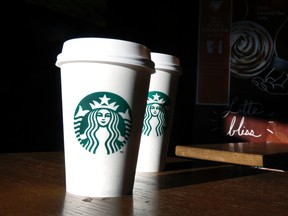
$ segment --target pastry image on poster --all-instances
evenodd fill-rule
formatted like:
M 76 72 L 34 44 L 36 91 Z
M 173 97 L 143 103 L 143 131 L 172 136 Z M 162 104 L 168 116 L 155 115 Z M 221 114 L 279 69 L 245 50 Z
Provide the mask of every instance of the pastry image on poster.
M 224 135 L 232 137 L 239 137 L 243 141 L 264 142 L 268 141 L 273 142 L 288 142 L 288 136 L 287 135 L 288 107 L 286 102 L 288 98 L 288 51 L 287 47 L 288 29 L 288 2 L 281 0 L 257 0 L 251 1 L 233 0 L 233 5 L 231 31 L 230 36 L 231 40 L 230 61 L 230 105 L 224 108 L 224 113 L 230 114 L 223 117 L 225 124 Z
M 210 140 L 217 140 L 221 142 L 247 141 L 264 142 L 268 141 L 275 142 L 288 142 L 288 106 L 286 102 L 288 98 L 288 4 L 286 0 L 205 0 L 200 2 L 199 27 L 198 59 L 196 104 L 201 106 L 197 107 L 197 120 L 202 121 L 208 119 L 209 123 L 201 125 L 200 131 L 205 131 L 205 135 L 209 134 Z
M 284 95 L 288 94 L 288 57 L 287 48 L 285 51 L 284 49 L 288 35 L 288 21 L 287 10 L 288 4 L 284 1 L 247 1 L 234 0 L 233 3 L 235 13 L 233 13 L 231 36 L 231 75 L 238 78 L 247 78 L 260 90 L 270 95 Z M 236 12 L 236 8 L 239 10 Z

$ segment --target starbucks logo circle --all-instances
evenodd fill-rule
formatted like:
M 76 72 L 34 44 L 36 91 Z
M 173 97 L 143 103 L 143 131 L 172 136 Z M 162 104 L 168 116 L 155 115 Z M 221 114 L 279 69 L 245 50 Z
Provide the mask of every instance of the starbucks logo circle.
M 165 93 L 158 91 L 151 91 L 148 93 L 148 97 L 147 101 L 142 130 L 142 134 L 148 136 L 154 136 L 152 135 L 160 136 L 164 134 L 167 130 L 168 127 L 170 123 L 171 115 L 172 111 L 172 107 L 170 99 Z
M 132 112 L 127 102 L 123 98 L 116 94 L 109 92 L 95 92 L 84 97 L 77 106 L 74 115 L 74 128 L 76 137 L 80 145 L 89 152 L 96 154 L 100 145 L 104 145 L 106 150 L 107 155 L 115 153 L 124 147 L 128 140 L 131 131 L 132 123 Z

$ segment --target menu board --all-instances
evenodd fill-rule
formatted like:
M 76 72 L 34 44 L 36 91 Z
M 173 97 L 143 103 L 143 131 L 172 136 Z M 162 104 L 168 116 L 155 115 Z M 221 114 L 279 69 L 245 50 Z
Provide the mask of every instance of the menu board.
M 198 55 L 197 98 L 196 96 L 197 104 L 227 104 L 229 101 L 229 84 L 230 70 L 229 66 L 230 62 L 229 60 L 230 52 L 230 40 L 231 18 L 231 1 L 216 1 L 204 0 L 200 2 L 199 32 Z
M 222 138 L 235 137 L 245 141 L 259 141 L 288 142 L 288 44 L 288 2 L 284 0 L 255 0 L 251 1 L 235 0 L 201 0 L 200 5 L 198 61 L 196 105 L 205 106 L 205 110 L 212 113 L 221 128 L 217 136 L 221 133 Z M 211 130 L 206 133 L 214 134 Z

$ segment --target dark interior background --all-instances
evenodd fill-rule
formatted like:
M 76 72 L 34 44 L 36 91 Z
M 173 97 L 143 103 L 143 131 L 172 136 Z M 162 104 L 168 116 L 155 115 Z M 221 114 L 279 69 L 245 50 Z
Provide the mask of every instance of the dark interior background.
M 102 0 L 69 0 L 65 1 L 47 0 L 14 0 L 2 2 L 1 24 L 1 44 L 2 62 L 1 85 L 1 113 L 2 127 L 1 152 L 46 151 L 63 151 L 60 70 L 55 65 L 57 55 L 61 52 L 64 41 L 78 37 L 108 37 L 133 41 L 146 45 L 151 51 L 168 53 L 179 57 L 183 73 L 179 84 L 170 144 L 168 154 L 173 155 L 176 145 L 187 144 L 234 141 L 233 139 L 225 137 L 221 131 L 214 133 L 210 132 L 211 106 L 195 106 L 195 96 L 197 65 L 198 27 L 199 1 L 155 1 L 147 0 L 142 2 L 134 1 Z M 218 110 L 219 106 L 211 108 Z
M 194 78 L 196 69 L 198 6 L 198 2 L 194 1 L 180 4 L 176 1 L 123 1 L 109 0 L 89 1 L 85 0 L 77 1 L 52 1 L 14 0 L 2 5 L 2 53 L 4 57 L 1 82 L 2 119 L 3 125 L 1 147 L 1 152 L 38 151 L 54 151 L 63 150 L 61 99 L 60 70 L 55 65 L 57 55 L 61 52 L 64 41 L 78 37 L 107 37 L 128 40 L 144 44 L 153 51 L 169 53 L 179 57 L 184 75 L 180 81 L 175 112 L 175 121 L 171 137 L 172 143 L 192 143 L 192 115 L 194 95 Z M 172 154 L 175 149 L 171 146 Z M 190 119 L 184 123 L 183 119 Z

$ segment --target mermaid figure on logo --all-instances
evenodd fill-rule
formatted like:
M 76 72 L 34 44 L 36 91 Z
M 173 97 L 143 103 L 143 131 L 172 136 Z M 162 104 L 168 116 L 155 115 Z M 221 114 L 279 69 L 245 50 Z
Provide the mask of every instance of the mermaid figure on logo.
M 165 132 L 168 125 L 168 119 L 169 121 L 171 110 L 169 113 L 168 105 L 170 105 L 170 102 L 168 97 L 164 94 L 160 92 L 151 91 L 153 92 L 149 92 L 148 97 L 146 108 L 143 125 L 142 130 L 143 134 L 148 136 L 153 134 L 153 132 L 157 136 L 161 136 Z M 161 99 L 159 98 L 162 97 Z
M 123 148 L 127 141 L 130 132 L 131 124 L 131 120 L 127 109 L 125 113 L 121 112 L 117 112 L 119 105 L 116 105 L 116 102 L 109 103 L 108 101 L 112 98 L 107 98 L 106 93 L 103 97 L 99 97 L 100 103 L 93 99 L 93 103 L 89 103 L 91 110 L 83 110 L 82 106 L 79 105 L 77 114 L 75 116 L 74 122 L 75 128 L 75 132 L 79 142 L 84 148 L 90 152 L 95 153 L 103 150 L 108 155 L 116 152 Z M 106 149 L 104 150 L 103 145 Z

